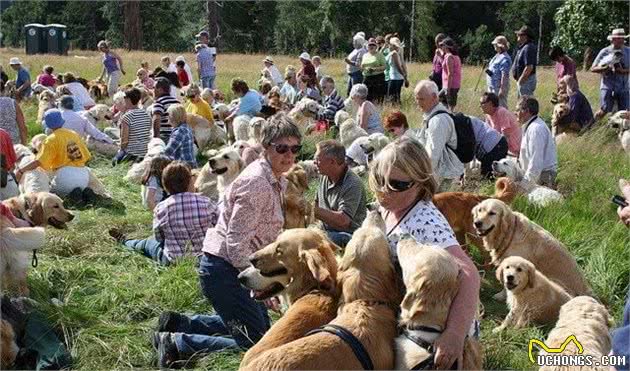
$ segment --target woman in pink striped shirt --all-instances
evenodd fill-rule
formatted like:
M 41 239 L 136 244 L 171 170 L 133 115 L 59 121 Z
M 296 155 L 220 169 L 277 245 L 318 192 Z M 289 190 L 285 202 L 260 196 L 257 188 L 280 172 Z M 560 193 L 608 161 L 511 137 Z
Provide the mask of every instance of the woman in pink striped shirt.
M 484 92 L 481 97 L 480 104 L 482 110 L 486 116 L 486 122 L 494 129 L 498 131 L 506 137 L 508 144 L 508 153 L 516 157 L 519 156 L 522 133 L 521 128 L 518 122 L 516 115 L 505 108 L 499 105 L 499 99 L 496 94 L 489 92 Z

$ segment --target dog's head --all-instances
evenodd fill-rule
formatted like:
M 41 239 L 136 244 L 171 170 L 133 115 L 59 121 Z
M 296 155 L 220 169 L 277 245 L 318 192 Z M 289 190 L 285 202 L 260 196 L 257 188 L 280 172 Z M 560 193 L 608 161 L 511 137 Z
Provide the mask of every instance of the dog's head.
M 30 142 L 30 146 L 34 154 L 37 154 L 41 149 L 41 145 L 42 147 L 43 143 L 47 137 L 46 134 L 41 133 L 43 134 L 38 134 L 33 137 Z
M 334 122 L 337 127 L 340 127 L 342 123 L 351 118 L 349 113 L 343 110 L 338 110 L 340 111 L 337 111 L 334 118 Z
M 557 126 L 560 120 L 568 115 L 570 111 L 570 106 L 566 103 L 559 103 L 554 106 L 552 114 L 552 125 Z
M 310 118 L 314 118 L 318 112 L 319 108 L 318 104 L 315 100 L 308 98 L 304 98 L 296 104 L 295 110 L 305 116 Z
M 512 256 L 503 260 L 497 269 L 496 273 L 496 277 L 503 285 L 508 290 L 514 292 L 518 292 L 527 288 L 533 288 L 536 284 L 536 267 L 530 261 L 519 256 Z
M 360 144 L 361 147 L 366 156 L 371 159 L 379 153 L 390 141 L 388 137 L 380 133 L 374 133 L 368 136 L 366 144 Z
M 491 234 L 496 229 L 500 229 L 504 232 L 508 232 L 508 229 L 503 228 L 502 224 L 508 223 L 508 219 L 512 214 L 511 209 L 502 201 L 495 199 L 487 199 L 478 204 L 472 209 L 473 219 L 473 225 L 479 236 L 485 237 Z
M 267 120 L 259 117 L 255 117 L 250 120 L 248 131 L 248 135 L 249 139 L 254 141 L 254 142 L 259 144 L 262 143 L 262 133 L 263 127 Z
M 112 114 L 108 106 L 104 104 L 96 104 L 95 106 L 89 109 L 90 114 L 98 121 L 110 121 L 112 118 Z
M 263 300 L 279 294 L 285 292 L 292 302 L 315 288 L 333 292 L 336 291 L 337 265 L 335 254 L 336 246 L 320 231 L 313 229 L 290 229 L 281 233 L 274 243 L 267 246 L 250 256 L 251 267 L 239 274 L 239 281 L 254 291 L 254 297 L 258 300 Z
M 452 301 L 456 295 L 459 286 L 458 282 L 459 268 L 448 252 L 443 249 L 418 243 L 409 235 L 399 241 L 397 245 L 397 252 L 403 275 L 403 279 L 406 289 L 406 293 L 401 304 L 401 324 L 419 323 L 420 324 L 438 326 L 440 330 L 444 329 Z
M 55 96 L 54 92 L 48 89 L 44 89 L 39 93 L 38 98 L 40 102 L 42 101 L 47 103 L 50 104 L 55 100 Z
M 515 181 L 520 181 L 523 177 L 523 173 L 519 165 L 514 159 L 505 158 L 498 161 L 494 161 L 492 164 L 493 173 L 495 177 L 507 177 Z
M 227 147 L 219 151 L 219 152 L 216 156 L 209 158 L 208 163 L 211 169 L 212 173 L 220 176 L 225 175 L 230 176 L 234 176 L 238 174 L 244 168 L 244 164 L 238 152 L 230 147 Z
M 389 245 L 385 235 L 385 224 L 379 213 L 373 211 L 368 214 L 361 227 L 354 232 L 352 238 L 347 245 L 341 261 L 338 283 L 342 291 L 342 303 L 349 303 L 356 300 L 378 301 L 398 305 L 400 298 L 400 293 L 397 287 L 396 273 L 391 259 Z
M 298 164 L 294 164 L 289 171 L 284 174 L 285 178 L 302 194 L 307 191 L 309 186 L 307 174 L 304 168 Z
M 67 227 L 66 223 L 72 221 L 75 216 L 64 208 L 62 199 L 56 195 L 48 192 L 39 192 L 23 195 L 23 200 L 28 217 L 35 226 L 43 226 L 50 225 L 58 229 L 66 229 Z

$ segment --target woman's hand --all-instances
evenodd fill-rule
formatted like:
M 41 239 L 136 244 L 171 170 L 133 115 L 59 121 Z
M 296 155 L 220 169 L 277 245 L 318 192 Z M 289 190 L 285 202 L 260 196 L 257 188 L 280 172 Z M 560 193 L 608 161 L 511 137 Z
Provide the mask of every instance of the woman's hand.
M 279 299 L 276 297 L 272 297 L 268 299 L 266 299 L 263 301 L 266 307 L 271 310 L 277 313 L 281 314 L 281 308 Z
M 462 367 L 464 342 L 466 334 L 458 334 L 454 333 L 447 328 L 436 340 L 434 343 L 434 347 L 436 350 L 434 361 L 437 369 L 450 369 L 457 361 L 457 369 L 461 369 Z

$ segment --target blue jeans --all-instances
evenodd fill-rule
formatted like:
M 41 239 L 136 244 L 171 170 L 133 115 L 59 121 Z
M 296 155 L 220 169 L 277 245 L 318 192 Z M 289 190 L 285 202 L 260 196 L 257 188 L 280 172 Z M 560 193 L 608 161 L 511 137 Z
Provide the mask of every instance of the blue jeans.
M 348 80 L 347 97 L 348 95 L 349 97 L 352 86 L 356 84 L 363 83 L 363 74 L 361 70 L 348 74 L 349 77 Z
M 400 100 L 401 90 L 404 83 L 404 80 L 389 80 L 387 83 L 387 95 L 390 102 L 400 104 Z
M 127 240 L 122 244 L 129 250 L 138 252 L 162 265 L 166 266 L 170 265 L 170 262 L 164 253 L 163 248 L 163 242 L 158 241 L 152 237 L 147 239 L 137 240 Z
M 601 89 L 600 92 L 600 101 L 601 109 L 605 112 L 617 112 L 614 110 L 615 102 L 617 103 L 617 111 L 626 110 L 630 109 L 630 91 L 625 90 L 614 91 L 610 89 Z
M 201 83 L 202 89 L 208 88 L 211 89 L 214 87 L 214 81 L 216 76 L 203 76 L 205 77 L 201 77 Z
M 339 231 L 327 230 L 326 232 L 329 239 L 338 246 L 344 249 L 352 237 L 352 234 L 345 232 Z
M 522 96 L 533 96 L 536 88 L 536 82 L 537 84 L 536 75 L 532 74 L 527 78 L 528 79 L 521 84 L 517 84 L 517 98 L 520 98 Z
M 223 259 L 209 254 L 204 254 L 200 261 L 199 276 L 202 293 L 211 303 L 217 315 L 206 315 L 192 316 L 182 328 L 186 332 L 191 331 L 192 333 L 175 333 L 175 340 L 180 356 L 189 356 L 195 353 L 216 351 L 228 348 L 238 347 L 248 349 L 259 340 L 270 327 L 270 322 L 267 310 L 263 303 L 257 302 L 250 296 L 250 291 L 241 286 L 237 278 L 239 271 Z

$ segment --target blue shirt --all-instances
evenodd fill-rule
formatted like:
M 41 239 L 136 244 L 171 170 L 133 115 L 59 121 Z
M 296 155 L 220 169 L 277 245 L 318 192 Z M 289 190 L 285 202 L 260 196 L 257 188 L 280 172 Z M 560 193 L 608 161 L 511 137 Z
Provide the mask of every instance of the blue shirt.
M 492 151 L 502 138 L 502 134 L 488 125 L 483 121 L 476 117 L 469 116 L 471 121 L 476 143 L 476 156 L 478 159 L 484 156 L 491 151 Z
M 256 116 L 260 111 L 262 107 L 261 97 L 259 93 L 254 90 L 249 90 L 244 96 L 240 98 L 239 102 L 239 106 L 237 115 L 243 115 Z
M 527 43 L 519 47 L 514 61 L 513 76 L 515 80 L 519 79 L 527 65 L 532 65 L 533 69 L 532 74 L 535 74 L 536 70 L 537 60 L 537 54 L 536 45 L 532 42 L 527 42 Z
M 199 70 L 200 78 L 206 77 L 210 77 L 215 76 L 216 73 L 214 63 L 214 59 L 211 52 L 209 47 L 205 46 L 200 49 L 197 53 L 196 59 L 199 65 Z
M 194 153 L 193 144 L 194 138 L 192 130 L 186 123 L 183 123 L 173 130 L 171 134 L 167 145 L 163 154 L 175 160 L 180 160 L 185 162 L 193 168 L 197 168 L 197 162 Z
M 629 82 L 630 78 L 628 74 L 617 74 L 610 71 L 602 74 L 600 89 L 605 90 L 611 90 L 619 92 L 629 90 Z M 630 68 L 630 47 L 625 46 L 621 49 L 615 49 L 611 46 L 608 46 L 600 51 L 594 61 L 592 67 L 598 66 L 604 62 L 608 62 L 609 58 L 612 62 L 613 53 L 618 52 L 622 54 L 622 62 L 625 69 Z
M 26 68 L 22 67 L 19 67 L 21 68 L 17 71 L 16 84 L 16 88 L 18 88 L 22 86 L 25 82 L 30 81 L 30 76 L 29 72 Z M 31 88 L 30 86 L 23 90 L 22 96 L 29 96 L 31 92 Z
M 493 92 L 497 95 L 500 88 L 501 80 L 502 76 L 509 76 L 509 72 L 512 65 L 512 60 L 506 51 L 500 54 L 496 54 L 489 62 L 488 69 L 492 72 L 492 76 L 486 76 L 487 84 L 489 91 Z M 509 83 L 509 80 L 506 81 Z

